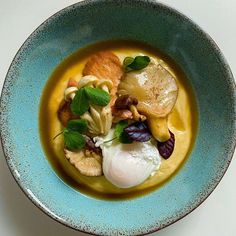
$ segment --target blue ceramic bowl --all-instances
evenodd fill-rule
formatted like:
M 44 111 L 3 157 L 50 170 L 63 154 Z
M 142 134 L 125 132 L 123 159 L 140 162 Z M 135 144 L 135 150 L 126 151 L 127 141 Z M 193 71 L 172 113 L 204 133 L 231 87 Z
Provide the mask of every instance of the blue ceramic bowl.
M 233 154 L 235 145 L 235 119 L 236 115 L 235 100 L 235 84 L 228 65 L 219 49 L 210 37 L 200 29 L 197 25 L 180 13 L 170 8 L 152 1 L 131 0 L 127 1 L 113 0 L 114 1 L 98 0 L 94 1 L 86 1 L 68 7 L 57 13 L 47 20 L 33 32 L 20 49 L 14 59 L 6 77 L 1 99 L 1 134 L 3 147 L 10 170 L 21 188 L 30 199 L 36 205 L 51 217 L 64 224 L 78 230 L 101 235 L 133 235 L 144 234 L 158 230 L 178 220 L 196 208 L 214 189 L 224 174 L 229 164 Z M 56 175 L 46 158 L 40 142 L 38 117 L 40 97 L 49 76 L 60 62 L 79 48 L 98 41 L 108 39 L 133 39 L 142 41 L 158 48 L 176 61 L 184 71 L 189 79 L 196 94 L 199 111 L 199 127 L 196 144 L 188 161 L 175 177 L 161 188 L 143 197 L 124 201 L 109 201 L 94 199 L 86 196 L 66 185 Z

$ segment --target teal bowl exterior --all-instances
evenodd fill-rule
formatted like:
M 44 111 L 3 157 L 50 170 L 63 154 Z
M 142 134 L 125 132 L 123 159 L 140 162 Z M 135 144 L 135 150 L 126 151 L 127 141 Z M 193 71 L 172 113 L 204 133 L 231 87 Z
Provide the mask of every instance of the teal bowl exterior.
M 82 2 L 68 7 L 57 13 L 47 20 L 34 31 L 19 50 L 12 63 L 5 80 L 1 98 L 1 116 L 0 121 L 2 142 L 7 162 L 14 177 L 21 188 L 31 201 L 51 217 L 60 222 L 75 229 L 93 234 L 104 235 L 133 235 L 146 234 L 160 229 L 178 220 L 196 208 L 214 189 L 221 179 L 230 163 L 235 147 L 235 119 L 236 115 L 235 88 L 234 80 L 228 65 L 220 51 L 211 38 L 189 19 L 177 11 L 156 2 L 136 0 L 128 1 L 114 1 L 96 0 Z M 49 77 L 57 65 L 65 58 L 80 48 L 99 41 L 109 39 L 133 39 L 145 42 L 159 49 L 176 61 L 186 74 L 192 85 L 197 99 L 199 114 L 199 125 L 197 139 L 190 157 L 186 163 L 174 178 L 162 187 L 147 195 L 135 199 L 118 201 L 108 201 L 96 199 L 86 196 L 68 186 L 56 175 L 45 156 L 40 140 L 39 131 L 39 104 L 43 89 Z

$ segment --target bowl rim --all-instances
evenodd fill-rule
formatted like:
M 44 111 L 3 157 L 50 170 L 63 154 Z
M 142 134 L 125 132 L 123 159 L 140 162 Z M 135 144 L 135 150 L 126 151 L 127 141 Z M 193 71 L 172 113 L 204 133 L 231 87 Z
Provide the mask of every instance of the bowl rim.
M 227 61 L 222 52 L 216 43 L 207 32 L 206 32 L 188 16 L 187 16 L 180 11 L 168 5 L 155 0 L 127 0 L 122 3 L 136 3 L 134 4 L 143 3 L 148 4 L 154 7 L 159 7 L 168 11 L 173 12 L 178 15 L 183 19 L 191 23 L 191 24 L 208 42 L 212 47 L 220 60 L 223 68 L 227 75 L 227 82 L 232 93 L 234 98 L 233 102 L 234 107 L 233 112 L 235 118 L 236 116 L 236 84 L 231 70 Z M 4 90 L 5 92 L 7 88 L 6 81 L 10 79 L 8 76 L 11 69 L 19 53 L 26 47 L 28 42 L 30 42 L 41 29 L 42 28 L 51 21 L 65 12 L 69 11 L 74 8 L 81 7 L 85 7 L 89 5 L 95 5 L 107 1 L 105 0 L 82 0 L 82 1 L 75 3 L 65 7 L 53 14 L 49 17 L 36 28 L 27 38 L 21 46 L 17 51 L 10 65 L 6 75 L 4 81 L 2 88 L 0 99 L 0 119 L 1 121 L 1 116 L 3 104 Z M 94 235 L 103 235 L 101 234 L 95 234 L 91 232 L 76 228 L 71 224 L 67 221 L 64 221 L 44 206 L 34 199 L 33 193 L 27 192 L 24 185 L 18 177 L 15 171 L 14 166 L 12 166 L 10 162 L 11 156 L 6 154 L 5 146 L 6 138 L 1 128 L 0 130 L 0 137 L 3 153 L 6 160 L 7 165 L 13 177 L 18 185 L 22 191 L 32 203 L 44 213 L 48 216 L 61 224 L 66 226 L 74 230 L 82 232 L 87 234 Z M 184 214 L 178 217 L 174 220 L 154 229 L 141 232 L 134 235 L 145 235 L 156 232 L 171 225 L 180 220 L 189 214 L 198 207 L 208 198 L 218 185 L 222 179 L 226 172 L 230 164 L 233 157 L 236 145 L 236 129 L 233 132 L 232 138 L 230 141 L 230 150 L 226 153 L 228 162 L 222 172 L 222 176 L 212 185 L 210 190 L 208 190 L 207 194 L 203 197 L 200 200 L 192 209 L 188 209 Z M 122 2 L 122 0 L 111 0 L 112 3 L 117 3 Z M 236 118 L 233 119 L 234 127 L 236 124 Z

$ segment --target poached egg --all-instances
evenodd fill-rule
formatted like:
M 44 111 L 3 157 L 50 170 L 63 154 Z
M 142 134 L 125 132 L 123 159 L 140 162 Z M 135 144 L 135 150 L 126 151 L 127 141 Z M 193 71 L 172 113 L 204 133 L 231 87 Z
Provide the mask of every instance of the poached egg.
M 134 142 L 130 144 L 123 144 L 116 140 L 111 141 L 106 143 L 105 141 L 112 139 L 115 130 L 110 130 L 109 134 L 104 137 L 95 137 L 94 139 L 96 146 L 100 146 L 102 150 L 103 158 L 103 172 L 107 180 L 111 182 L 114 185 L 120 188 L 128 188 L 136 186 L 142 183 L 160 167 L 161 161 L 161 157 L 159 153 L 152 140 L 147 142 Z

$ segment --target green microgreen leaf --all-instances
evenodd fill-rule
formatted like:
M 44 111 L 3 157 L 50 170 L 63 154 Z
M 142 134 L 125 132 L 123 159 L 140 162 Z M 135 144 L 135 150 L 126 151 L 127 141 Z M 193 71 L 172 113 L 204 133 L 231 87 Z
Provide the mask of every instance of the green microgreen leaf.
M 87 131 L 88 127 L 88 122 L 86 120 L 82 119 L 78 119 L 74 120 L 70 120 L 67 124 L 67 127 L 66 128 L 71 131 L 76 131 L 80 133 L 83 133 Z
M 130 65 L 134 60 L 134 58 L 132 57 L 125 57 L 125 58 L 123 62 L 123 66 L 126 67 Z
M 74 99 L 73 99 L 70 107 L 73 114 L 78 115 L 83 115 L 87 110 L 88 112 L 89 106 L 89 102 L 84 88 L 82 88 L 77 91 L 75 96 Z
M 78 132 L 77 131 L 73 131 L 66 129 L 65 128 L 63 133 L 64 137 L 64 141 L 66 148 L 67 148 L 72 151 L 75 150 L 79 150 L 84 148 L 86 143 L 86 141 L 84 137 Z
M 109 93 L 103 90 L 98 88 L 97 88 L 88 87 L 84 88 L 85 92 L 87 96 L 87 97 L 92 104 L 100 106 L 105 106 L 109 104 L 111 98 L 110 97 Z
M 133 142 L 125 132 L 123 131 L 119 137 L 119 141 L 124 144 L 129 144 Z
M 137 56 L 134 58 L 130 57 L 126 57 L 123 62 L 123 65 L 126 72 L 132 71 L 135 70 L 139 70 L 143 69 L 148 66 L 148 65 L 150 62 L 150 58 L 147 56 Z
M 124 131 L 124 127 L 125 129 L 128 125 L 128 121 L 124 120 L 125 121 L 121 121 L 116 125 L 115 130 L 115 135 L 119 140 L 120 142 L 125 144 L 132 143 L 132 139 L 131 141 L 128 136 Z
M 124 128 L 128 126 L 128 121 L 124 120 L 123 120 L 118 123 L 117 124 L 115 128 L 115 136 L 118 137 L 120 136 L 124 129 Z

